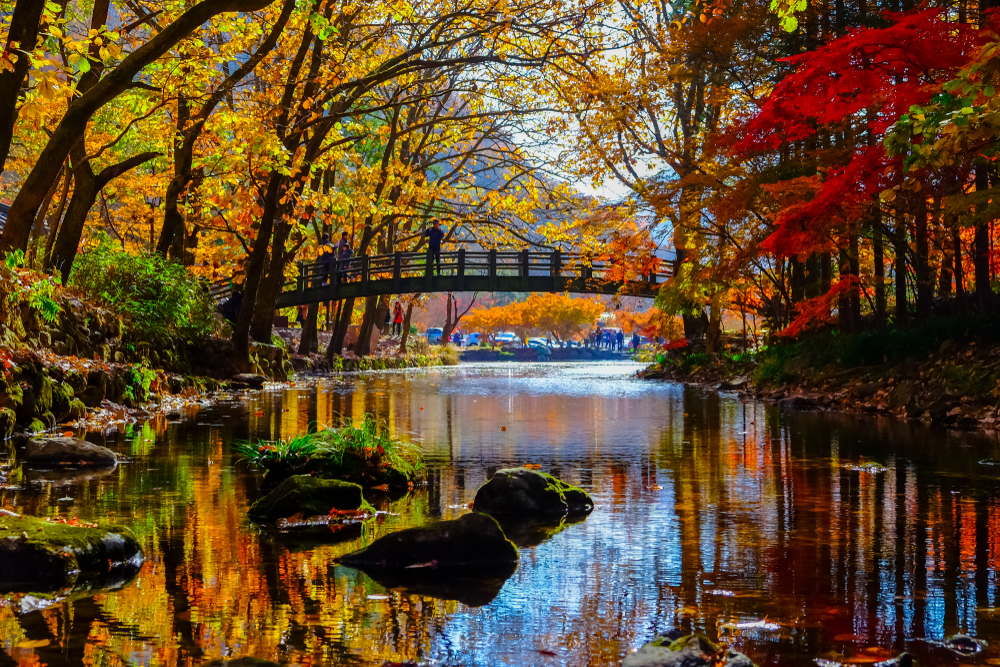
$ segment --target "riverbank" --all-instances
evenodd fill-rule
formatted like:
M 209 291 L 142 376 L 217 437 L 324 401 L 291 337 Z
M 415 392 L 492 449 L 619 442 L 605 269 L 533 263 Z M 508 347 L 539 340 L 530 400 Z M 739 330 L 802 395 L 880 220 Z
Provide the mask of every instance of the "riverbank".
M 736 390 L 786 408 L 832 410 L 851 413 L 877 413 L 964 429 L 997 430 L 1000 423 L 1000 322 L 991 317 L 938 319 L 911 329 L 866 332 L 852 337 L 833 331 L 816 332 L 795 341 L 780 342 L 753 355 L 720 355 L 713 360 L 703 353 L 666 352 L 639 376 L 648 379 L 665 379 L 727 390 Z

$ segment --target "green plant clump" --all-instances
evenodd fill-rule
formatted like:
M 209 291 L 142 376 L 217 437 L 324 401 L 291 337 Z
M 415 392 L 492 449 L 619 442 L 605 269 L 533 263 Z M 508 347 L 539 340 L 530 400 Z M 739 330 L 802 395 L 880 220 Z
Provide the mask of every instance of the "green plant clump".
M 69 280 L 70 284 L 83 290 L 93 298 L 104 302 L 126 320 L 137 339 L 166 345 L 179 338 L 191 340 L 204 338 L 213 334 L 213 315 L 215 306 L 210 296 L 197 279 L 180 264 L 156 254 L 132 254 L 116 248 L 110 238 L 103 236 L 78 257 Z
M 286 441 L 254 441 L 238 443 L 234 446 L 237 452 L 250 463 L 264 468 L 271 475 L 282 478 L 298 474 L 310 474 L 353 482 L 368 487 L 386 484 L 393 486 L 404 486 L 415 480 L 423 466 L 422 455 L 416 446 L 393 439 L 389 434 L 387 424 L 368 413 L 358 426 L 350 423 L 343 426 L 300 435 Z

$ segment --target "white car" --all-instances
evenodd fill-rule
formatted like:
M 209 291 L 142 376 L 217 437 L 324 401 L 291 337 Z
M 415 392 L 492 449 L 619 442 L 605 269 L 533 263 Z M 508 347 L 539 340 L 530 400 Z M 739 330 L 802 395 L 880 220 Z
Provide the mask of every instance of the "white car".
M 495 342 L 502 345 L 509 345 L 515 343 L 520 342 L 518 337 L 515 333 L 511 332 L 499 332 L 495 337 Z

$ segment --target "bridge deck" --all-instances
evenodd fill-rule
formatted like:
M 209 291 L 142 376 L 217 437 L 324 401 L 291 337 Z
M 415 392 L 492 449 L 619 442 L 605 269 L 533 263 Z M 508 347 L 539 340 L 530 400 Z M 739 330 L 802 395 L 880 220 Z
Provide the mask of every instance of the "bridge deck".
M 297 279 L 286 282 L 275 304 L 280 308 L 340 299 L 395 294 L 474 291 L 505 292 L 567 292 L 597 294 L 621 293 L 654 298 L 661 285 L 671 276 L 667 266 L 638 280 L 623 283 L 609 279 L 616 271 L 608 262 L 591 261 L 579 255 L 559 252 L 503 251 L 461 251 L 441 252 L 440 275 L 433 275 L 429 253 L 397 253 L 385 255 L 357 257 L 345 260 L 300 262 Z

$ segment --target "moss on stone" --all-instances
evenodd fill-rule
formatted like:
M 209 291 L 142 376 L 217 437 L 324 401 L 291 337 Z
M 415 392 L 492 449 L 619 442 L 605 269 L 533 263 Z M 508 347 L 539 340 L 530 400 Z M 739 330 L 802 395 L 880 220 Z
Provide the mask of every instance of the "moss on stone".
M 247 513 L 253 520 L 271 522 L 300 513 L 304 516 L 326 515 L 333 509 L 352 510 L 370 507 L 363 497 L 362 489 L 359 485 L 338 480 L 321 479 L 302 475 L 287 478 L 268 494 L 254 503 Z
M 44 422 L 37 418 L 32 419 L 25 430 L 32 433 L 39 433 L 45 431 L 47 427 Z
M 85 405 L 81 400 L 75 398 L 71 401 L 70 410 L 68 415 L 68 419 L 75 420 L 84 418 L 87 413 L 87 409 Z
M 142 557 L 141 547 L 130 531 L 121 527 L 91 528 L 71 526 L 32 517 L 0 515 L 0 589 L 33 591 L 70 585 L 81 575 L 101 575 L 120 564 Z
M 593 501 L 583 489 L 569 484 L 549 474 L 521 467 L 497 471 L 489 482 L 480 487 L 473 504 L 477 510 L 500 516 L 522 516 L 585 515 L 593 509 Z
M 16 416 L 14 412 L 8 408 L 0 408 L 0 439 L 5 439 L 10 437 L 13 432 L 16 422 Z

